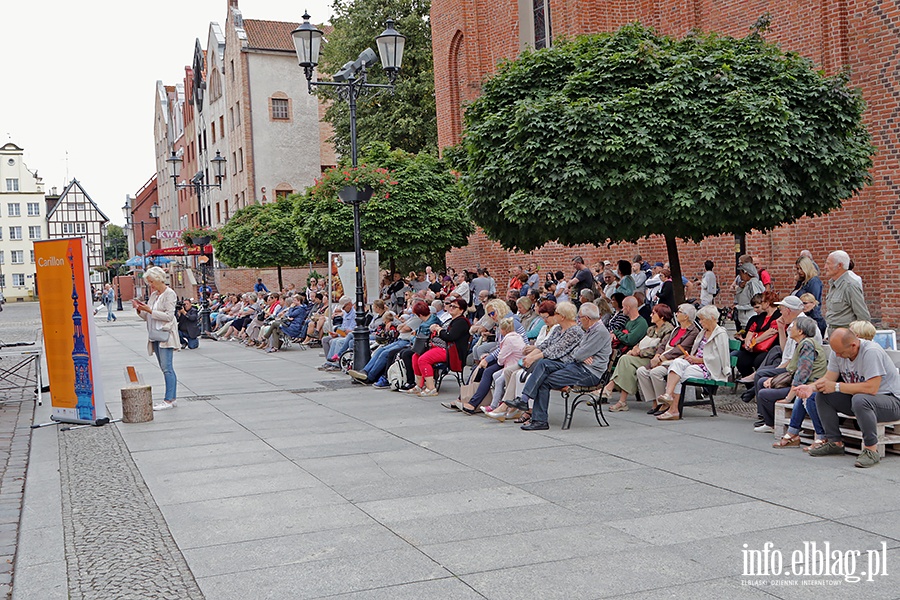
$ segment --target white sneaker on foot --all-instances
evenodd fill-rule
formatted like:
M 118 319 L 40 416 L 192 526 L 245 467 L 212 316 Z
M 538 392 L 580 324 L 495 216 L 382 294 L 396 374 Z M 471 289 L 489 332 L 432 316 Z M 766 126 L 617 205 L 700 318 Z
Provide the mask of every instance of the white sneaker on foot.
M 176 401 L 175 400 L 171 401 L 164 401 L 153 405 L 153 410 L 158 411 L 170 409 L 176 407 Z
M 765 433 L 772 433 L 774 432 L 774 428 L 770 426 L 764 424 L 762 425 L 754 428 L 754 432 Z

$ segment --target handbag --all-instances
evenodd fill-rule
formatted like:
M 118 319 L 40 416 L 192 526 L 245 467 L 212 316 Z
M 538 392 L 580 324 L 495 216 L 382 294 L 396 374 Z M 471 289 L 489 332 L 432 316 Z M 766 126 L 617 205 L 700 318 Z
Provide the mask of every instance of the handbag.
M 474 395 L 480 383 L 480 382 L 475 379 L 479 372 L 484 372 L 480 367 L 476 366 L 471 373 L 468 382 L 460 386 L 459 399 L 462 403 L 468 403 Z
M 148 334 L 150 341 L 161 342 L 169 340 L 169 333 L 162 328 L 163 324 L 160 320 L 148 317 L 147 321 L 148 325 Z
M 150 341 L 157 342 L 163 342 L 169 340 L 169 332 L 163 329 L 164 322 L 149 315 L 147 319 L 148 336 Z M 154 302 L 153 307 L 150 309 L 155 312 L 159 297 Z
M 413 342 L 412 346 L 412 350 L 414 354 L 420 355 L 425 353 L 429 349 L 430 339 L 432 338 L 428 335 L 417 334 Z
M 790 372 L 786 372 L 773 376 L 770 380 L 770 389 L 775 389 L 791 387 L 792 383 L 794 374 Z

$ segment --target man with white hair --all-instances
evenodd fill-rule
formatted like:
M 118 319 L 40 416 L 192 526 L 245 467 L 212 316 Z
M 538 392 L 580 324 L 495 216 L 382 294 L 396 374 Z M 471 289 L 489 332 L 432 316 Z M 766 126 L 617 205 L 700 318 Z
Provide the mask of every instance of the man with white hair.
M 340 325 L 322 339 L 324 353 L 327 359 L 333 355 L 331 345 L 336 338 L 344 338 L 352 332 L 356 325 L 356 313 L 353 299 L 348 296 L 342 296 L 338 302 L 338 307 L 343 313 L 343 319 Z M 341 370 L 338 362 L 331 360 L 327 360 L 319 369 L 325 371 L 334 371 Z
M 534 398 L 534 403 L 531 421 L 520 428 L 527 431 L 549 429 L 548 412 L 551 389 L 560 389 L 567 386 L 582 386 L 589 387 L 597 385 L 601 380 L 608 367 L 612 349 L 610 333 L 600 319 L 599 307 L 592 303 L 583 303 L 578 312 L 580 324 L 585 333 L 572 355 L 574 362 L 566 363 L 560 361 L 543 359 L 538 362 L 523 391 L 522 399 L 529 397 Z
M 846 252 L 839 250 L 831 253 L 825 261 L 824 272 L 830 283 L 829 291 L 826 298 L 825 319 L 828 326 L 828 334 L 839 328 L 848 326 L 851 322 L 859 320 L 871 321 L 871 317 L 866 304 L 861 283 L 849 273 L 850 257 Z

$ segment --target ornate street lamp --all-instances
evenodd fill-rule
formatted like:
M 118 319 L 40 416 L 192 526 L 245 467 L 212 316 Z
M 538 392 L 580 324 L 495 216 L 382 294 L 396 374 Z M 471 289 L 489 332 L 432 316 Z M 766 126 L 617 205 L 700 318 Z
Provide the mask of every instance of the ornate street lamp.
M 198 196 L 203 189 L 221 189 L 221 183 L 225 173 L 225 167 L 226 159 L 220 155 L 220 151 L 217 150 L 215 157 L 210 160 L 213 166 L 213 172 L 215 180 L 215 184 L 202 184 L 205 177 L 203 171 L 200 171 L 192 177 L 190 183 L 178 183 L 183 160 L 173 151 L 170 157 L 165 161 L 170 164 L 172 178 L 175 186 L 176 191 L 181 189 L 190 188 L 194 188 Z
M 357 167 L 357 146 L 356 119 L 357 99 L 361 93 L 371 90 L 385 90 L 393 92 L 395 79 L 401 67 L 406 37 L 395 30 L 393 19 L 387 19 L 385 31 L 376 38 L 383 68 L 388 76 L 389 84 L 371 84 L 367 82 L 367 69 L 378 61 L 378 56 L 370 47 L 363 50 L 355 61 L 348 62 L 332 77 L 332 81 L 313 81 L 314 69 L 318 65 L 323 33 L 309 22 L 310 15 L 304 12 L 303 21 L 292 34 L 299 65 L 303 68 L 310 94 L 314 93 L 313 86 L 320 86 L 324 89 L 333 89 L 338 98 L 348 102 L 350 114 L 351 167 Z M 363 286 L 363 269 L 360 222 L 360 205 L 369 199 L 372 192 L 350 186 L 341 190 L 340 196 L 343 202 L 353 206 L 354 222 L 354 243 L 356 270 L 356 326 L 354 330 L 354 369 L 361 370 L 370 359 L 369 331 L 365 323 L 366 313 Z

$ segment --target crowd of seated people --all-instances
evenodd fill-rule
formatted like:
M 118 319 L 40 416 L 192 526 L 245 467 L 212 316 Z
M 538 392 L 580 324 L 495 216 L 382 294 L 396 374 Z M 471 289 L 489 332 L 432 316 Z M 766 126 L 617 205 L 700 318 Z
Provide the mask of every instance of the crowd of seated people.
M 570 277 L 561 271 L 542 272 L 536 264 L 512 268 L 500 286 L 486 268 L 468 271 L 394 273 L 384 276 L 380 299 L 367 309 L 372 356 L 362 368 L 347 372 L 357 382 L 425 397 L 437 396 L 442 375 L 471 366 L 465 394 L 442 405 L 466 415 L 483 414 L 497 421 L 515 420 L 527 431 L 547 429 L 550 391 L 576 386 L 594 388 L 605 403 L 619 392 L 609 411 L 627 412 L 631 396 L 649 403 L 648 414 L 662 422 L 682 419 L 679 403 L 685 381 L 732 382 L 732 358 L 747 390 L 742 399 L 756 402 L 759 419 L 753 430 L 773 433 L 776 403 L 792 404 L 792 422 L 775 448 L 798 447 L 804 417 L 811 418 L 816 438 L 809 452 L 813 456 L 844 453 L 834 414 L 855 414 L 863 432 L 864 452 L 856 466 L 877 464 L 872 432 L 875 422 L 900 419 L 900 375 L 872 338 L 874 330 L 866 315 L 847 326 L 841 320 L 860 312 L 861 288 L 844 252 L 834 252 L 825 262 L 829 280 L 844 285 L 833 301 L 839 317 L 822 310 L 823 285 L 818 267 L 807 252 L 796 261 L 796 284 L 790 296 L 776 296 L 771 279 L 750 256 L 742 256 L 730 309 L 736 321 L 739 349 L 732 352 L 715 298 L 721 290 L 710 280 L 711 260 L 696 286 L 706 299 L 675 305 L 671 275 L 665 262 L 652 265 L 641 259 L 599 262 L 593 270 L 575 256 Z M 252 292 L 215 298 L 213 316 L 217 339 L 233 339 L 274 352 L 285 337 L 306 345 L 322 344 L 326 371 L 347 369 L 340 356 L 353 348 L 356 317 L 353 299 L 347 296 L 329 303 L 321 281 L 311 280 L 305 290 L 268 294 Z M 830 353 L 822 335 L 827 332 L 832 338 Z

